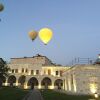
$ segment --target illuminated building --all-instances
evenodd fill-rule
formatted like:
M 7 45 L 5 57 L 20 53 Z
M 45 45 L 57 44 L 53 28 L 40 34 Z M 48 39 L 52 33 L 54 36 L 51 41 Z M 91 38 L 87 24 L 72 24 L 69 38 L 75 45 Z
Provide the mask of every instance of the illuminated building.
M 11 60 L 9 64 L 7 65 L 9 66 L 11 70 L 9 72 L 10 76 L 5 80 L 7 80 L 5 84 L 7 86 L 12 86 L 12 85 L 27 89 L 32 87 L 33 86 L 35 88 L 40 89 L 44 89 L 46 88 L 51 89 L 55 89 L 59 88 L 64 89 L 64 83 L 63 85 L 64 79 L 62 75 L 63 71 L 64 71 L 70 67 L 67 67 L 54 64 L 45 56 L 42 56 L 38 54 L 39 55 L 37 55 L 33 57 L 14 58 L 11 58 Z
M 32 87 L 36 89 L 61 89 L 66 91 L 67 92 L 81 94 L 100 94 L 100 65 L 99 61 L 100 57 L 98 57 L 98 58 L 94 64 L 77 64 L 70 67 L 66 66 L 56 65 L 58 64 L 53 64 L 46 56 L 42 56 L 38 54 L 39 55 L 37 55 L 33 57 L 14 58 L 11 58 L 11 60 L 9 64 L 7 65 L 9 66 L 11 70 L 9 72 L 10 76 L 6 78 L 6 80 L 4 84 L 6 86 L 16 86 L 20 88 L 28 89 Z
M 64 84 L 66 85 L 65 90 L 68 92 L 76 93 L 81 94 L 93 94 L 97 93 L 100 94 L 100 54 L 99 56 L 94 64 L 77 64 L 73 66 L 68 69 L 67 70 L 67 71 L 63 73 L 63 77 L 64 75 L 65 77 L 66 82 Z

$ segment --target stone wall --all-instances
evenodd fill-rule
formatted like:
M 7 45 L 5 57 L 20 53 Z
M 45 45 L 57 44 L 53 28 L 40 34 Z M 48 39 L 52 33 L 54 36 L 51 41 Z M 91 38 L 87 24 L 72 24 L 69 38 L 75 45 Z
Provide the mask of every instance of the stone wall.
M 66 91 L 69 91 L 74 93 L 85 94 L 92 94 L 96 93 L 100 94 L 100 88 L 99 83 L 100 85 L 100 79 L 99 81 L 100 77 L 100 65 L 78 65 L 74 66 L 65 72 L 64 75 L 66 75 L 66 84 L 65 82 L 66 86 Z

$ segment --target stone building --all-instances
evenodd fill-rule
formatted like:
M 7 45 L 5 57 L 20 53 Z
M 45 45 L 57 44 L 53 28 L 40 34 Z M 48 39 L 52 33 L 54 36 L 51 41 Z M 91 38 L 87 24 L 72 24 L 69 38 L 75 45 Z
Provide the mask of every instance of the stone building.
M 68 92 L 76 93 L 81 94 L 92 94 L 96 93 L 100 94 L 100 54 L 99 56 L 95 63 L 93 64 L 85 64 L 79 65 L 81 64 L 75 65 L 71 67 L 65 72 L 64 71 L 63 76 L 65 76 L 65 80 L 64 82 L 65 86 L 65 90 Z
M 100 85 L 100 79 L 99 81 L 100 77 L 100 65 L 76 65 L 66 71 L 64 74 L 65 77 L 66 75 L 65 79 L 65 83 L 66 85 L 65 90 L 71 92 L 76 93 L 89 94 L 93 93 L 98 92 L 100 93 L 100 87 L 99 83 Z
M 96 93 L 100 94 L 100 55 L 94 64 L 77 64 L 70 67 L 63 66 L 52 63 L 52 61 L 45 56 L 39 55 L 38 53 L 38 55 L 31 57 L 13 58 L 11 58 L 11 60 L 9 64 L 7 65 L 9 66 L 11 70 L 9 72 L 10 76 L 7 78 L 6 79 L 5 83 L 2 83 L 6 86 L 17 86 L 21 88 L 27 89 L 31 88 L 42 89 L 61 89 L 66 91 L 67 92 L 75 93 L 80 94 L 92 94 Z
M 11 58 L 11 60 L 9 64 L 7 65 L 9 66 L 11 70 L 9 72 L 10 75 L 7 79 L 6 77 L 6 82 L 3 84 L 6 86 L 16 86 L 27 89 L 30 88 L 36 88 L 41 89 L 39 88 L 43 89 L 47 88 L 50 89 L 54 89 L 58 88 L 60 89 L 64 89 L 64 83 L 63 85 L 64 79 L 62 75 L 63 71 L 67 70 L 69 67 L 62 66 L 58 65 L 52 63 L 50 59 L 49 59 L 45 56 L 39 55 L 38 53 L 38 55 L 31 57 L 15 58 Z

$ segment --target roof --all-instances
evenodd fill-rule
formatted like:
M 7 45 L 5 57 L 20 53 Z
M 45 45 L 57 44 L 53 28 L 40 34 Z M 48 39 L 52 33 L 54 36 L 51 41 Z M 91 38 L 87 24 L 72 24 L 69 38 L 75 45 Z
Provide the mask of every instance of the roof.
M 10 58 L 13 59 L 22 59 L 25 58 L 23 59 L 28 58 L 40 57 L 44 57 L 48 58 L 45 56 L 43 56 L 39 54 L 35 55 L 37 56 L 29 57 L 25 57 L 27 56 L 16 58 Z

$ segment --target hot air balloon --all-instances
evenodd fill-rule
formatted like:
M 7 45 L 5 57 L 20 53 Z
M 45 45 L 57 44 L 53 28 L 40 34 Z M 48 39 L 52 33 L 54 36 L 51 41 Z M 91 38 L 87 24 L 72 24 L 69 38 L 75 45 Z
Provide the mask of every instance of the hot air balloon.
M 39 37 L 45 45 L 51 40 L 53 33 L 51 29 L 47 28 L 44 28 L 40 30 L 39 33 Z
M 33 30 L 34 31 L 30 31 L 29 34 L 29 36 L 32 41 L 35 40 L 38 34 L 38 32 L 37 32 Z
M 3 11 L 4 8 L 3 4 L 0 3 L 0 12 Z

